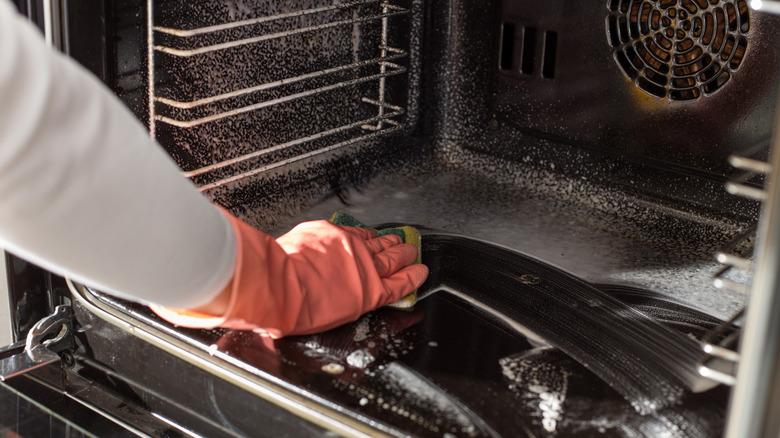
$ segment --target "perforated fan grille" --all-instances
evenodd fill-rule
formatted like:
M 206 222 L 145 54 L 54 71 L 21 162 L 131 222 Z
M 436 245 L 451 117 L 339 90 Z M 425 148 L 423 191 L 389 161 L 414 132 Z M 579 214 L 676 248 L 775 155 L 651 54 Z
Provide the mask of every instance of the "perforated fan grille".
M 748 3 L 743 0 L 608 0 L 607 30 L 609 41 L 614 50 L 614 58 L 624 73 L 640 88 L 651 95 L 672 100 L 692 100 L 712 94 L 723 88 L 743 62 L 748 44 L 747 35 L 750 29 Z

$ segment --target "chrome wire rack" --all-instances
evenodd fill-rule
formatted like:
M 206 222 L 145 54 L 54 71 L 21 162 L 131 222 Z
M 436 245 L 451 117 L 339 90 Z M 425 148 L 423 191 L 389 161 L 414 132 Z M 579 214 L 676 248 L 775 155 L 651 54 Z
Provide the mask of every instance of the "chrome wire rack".
M 739 362 L 739 354 L 737 348 L 746 309 L 742 308 L 728 320 L 702 338 L 702 347 L 707 356 L 698 370 L 702 376 L 723 384 L 732 386 L 736 384 L 737 366 Z M 714 286 L 720 290 L 728 290 L 746 295 L 750 293 L 753 268 L 752 256 L 754 249 L 757 230 L 755 226 L 742 231 L 716 254 L 716 260 L 724 266 L 714 276 Z M 761 202 L 767 199 L 767 193 L 762 185 L 772 171 L 772 166 L 764 160 L 754 157 L 768 148 L 763 144 L 728 158 L 730 165 L 741 172 L 727 183 L 726 189 L 730 194 Z
M 296 114 L 295 107 L 307 109 L 313 106 L 320 106 L 319 112 L 328 112 L 321 101 L 337 91 L 349 95 L 352 103 L 364 107 L 350 112 L 342 108 L 345 114 L 337 125 L 325 124 L 315 132 L 302 131 L 300 122 L 290 122 L 289 131 L 294 137 L 271 143 L 278 135 L 264 135 L 250 148 L 234 148 L 239 152 L 236 157 L 226 153 L 211 160 L 200 160 L 197 166 L 184 166 L 184 175 L 192 179 L 202 192 L 354 145 L 374 140 L 404 128 L 405 103 L 391 102 L 387 82 L 390 78 L 408 75 L 403 62 L 409 55 L 406 49 L 392 46 L 389 34 L 395 18 L 410 14 L 410 10 L 387 0 L 367 0 L 339 3 L 284 12 L 224 23 L 188 28 L 156 25 L 150 0 L 148 23 L 150 130 L 154 136 L 162 128 L 183 130 L 206 129 L 220 123 L 235 125 L 240 117 L 251 117 L 263 111 Z M 272 79 L 241 84 L 228 90 L 201 96 L 194 95 L 177 96 L 156 84 L 160 60 L 167 62 L 199 62 L 196 58 L 220 59 L 221 54 L 243 50 L 263 50 L 262 44 L 285 44 L 292 38 L 299 38 L 297 44 L 309 44 L 325 31 L 340 32 L 350 38 L 359 26 L 374 26 L 377 39 L 373 40 L 372 56 L 360 57 L 361 51 L 354 49 L 350 61 L 323 66 L 321 62 L 311 62 L 311 69 L 304 58 L 286 77 L 275 78 L 273 74 L 255 76 Z M 228 71 L 237 67 L 227 62 L 216 67 Z M 287 131 L 276 118 L 275 133 Z
M 717 254 L 717 260 L 725 265 L 715 276 L 715 287 L 748 294 L 748 305 L 703 338 L 702 347 L 707 356 L 698 369 L 701 375 L 717 382 L 733 386 L 725 434 L 725 438 L 743 438 L 776 437 L 780 431 L 780 424 L 777 420 L 777 407 L 780 402 L 780 394 L 777 390 L 780 384 L 780 317 L 780 205 L 780 178 L 774 171 L 780 164 L 780 100 L 775 104 L 774 133 L 769 149 L 765 144 L 729 158 L 730 165 L 741 171 L 737 177 L 727 183 L 726 188 L 729 193 L 762 203 L 761 216 L 758 226 L 741 232 L 735 240 Z M 750 8 L 763 13 L 780 15 L 780 0 L 754 0 L 750 2 Z M 768 148 L 771 152 L 766 159 L 757 155 Z

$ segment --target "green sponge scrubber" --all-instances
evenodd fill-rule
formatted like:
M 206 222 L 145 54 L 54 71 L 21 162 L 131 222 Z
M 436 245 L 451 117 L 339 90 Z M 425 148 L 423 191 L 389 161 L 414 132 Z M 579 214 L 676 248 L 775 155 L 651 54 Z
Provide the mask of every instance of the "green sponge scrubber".
M 377 235 L 381 236 L 391 234 L 395 234 L 402 238 L 404 243 L 414 245 L 418 250 L 417 264 L 421 262 L 421 236 L 419 232 L 416 228 L 409 226 L 404 226 L 380 229 L 375 229 L 367 226 L 349 214 L 342 212 L 336 212 L 330 217 L 330 222 L 336 225 L 356 227 L 371 229 L 377 232 Z M 414 291 L 397 302 L 387 305 L 390 307 L 402 309 L 408 309 L 414 306 L 417 301 L 417 291 Z

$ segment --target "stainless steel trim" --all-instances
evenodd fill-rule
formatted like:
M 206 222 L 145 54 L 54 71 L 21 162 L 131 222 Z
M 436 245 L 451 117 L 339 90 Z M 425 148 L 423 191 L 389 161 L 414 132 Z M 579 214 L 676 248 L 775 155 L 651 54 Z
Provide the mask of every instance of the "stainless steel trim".
M 300 417 L 312 423 L 346 437 L 361 437 L 392 436 L 389 430 L 383 430 L 379 424 L 374 423 L 367 419 L 365 423 L 327 406 L 318 403 L 277 383 L 258 375 L 252 368 L 236 359 L 217 351 L 206 351 L 186 342 L 181 338 L 160 330 L 136 318 L 131 318 L 101 301 L 84 286 L 77 285 L 68 279 L 67 284 L 76 300 L 88 310 L 101 319 L 147 342 L 164 351 L 236 386 Z
M 54 348 L 61 342 L 67 340 L 68 336 L 72 336 L 72 315 L 71 308 L 66 305 L 58 305 L 53 313 L 39 320 L 28 332 L 25 343 L 24 348 L 16 350 L 16 353 L 0 359 L 0 381 L 2 381 L 25 374 L 31 371 L 60 361 L 60 356 L 54 351 L 61 351 Z
M 9 345 L 14 342 L 13 335 L 12 315 L 10 301 L 10 292 L 7 275 L 6 254 L 0 247 L 0 348 Z
M 728 423 L 725 437 L 730 438 L 741 438 L 776 437 L 780 431 L 780 424 L 774 414 L 779 403 L 776 385 L 780 384 L 780 303 L 780 174 L 773 172 L 768 179 L 767 190 L 768 196 L 764 205 L 758 231 L 758 247 L 755 255 L 756 265 L 740 348 L 740 363 L 737 375 L 737 382 L 731 398 Z M 771 168 L 777 168 L 780 164 L 780 133 L 776 130 L 772 143 Z M 775 127 L 780 126 L 780 112 L 775 117 Z

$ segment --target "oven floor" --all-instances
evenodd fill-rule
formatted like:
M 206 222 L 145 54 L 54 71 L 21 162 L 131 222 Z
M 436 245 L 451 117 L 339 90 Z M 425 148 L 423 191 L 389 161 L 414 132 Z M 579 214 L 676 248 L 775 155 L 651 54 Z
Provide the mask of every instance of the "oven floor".
M 481 163 L 469 159 L 467 165 L 432 165 L 411 176 L 404 171 L 379 176 L 363 187 L 350 190 L 346 196 L 326 198 L 301 214 L 279 224 L 272 232 L 280 234 L 302 221 L 328 218 L 335 210 L 347 211 L 367 224 L 408 223 L 461 234 L 507 246 L 557 266 L 592 282 L 634 285 L 672 296 L 717 317 L 727 318 L 745 302 L 740 294 L 714 289 L 711 276 L 720 268 L 714 260 L 714 253 L 738 233 L 742 225 L 658 204 L 623 191 L 599 185 L 582 178 L 573 178 L 556 174 L 552 169 L 526 168 L 513 164 L 511 175 L 494 163 Z

